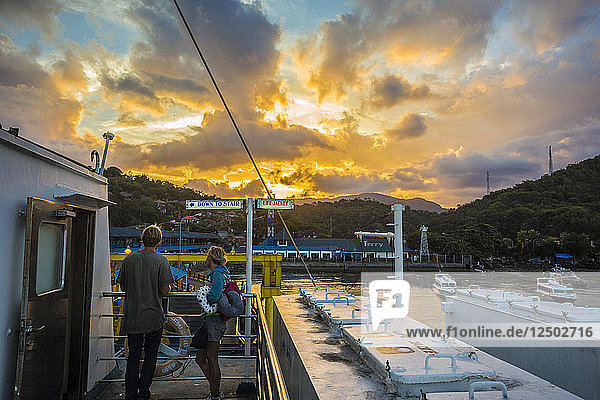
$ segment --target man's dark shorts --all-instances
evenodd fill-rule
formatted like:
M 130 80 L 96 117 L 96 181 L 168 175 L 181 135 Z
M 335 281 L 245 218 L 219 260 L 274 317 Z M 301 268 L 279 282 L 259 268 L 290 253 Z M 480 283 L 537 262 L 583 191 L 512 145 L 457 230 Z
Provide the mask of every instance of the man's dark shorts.
M 219 317 L 218 319 L 216 318 L 205 319 L 202 325 L 194 335 L 192 339 L 191 346 L 195 347 L 199 349 L 207 349 L 209 341 L 214 342 L 219 342 L 222 338 L 224 334 L 226 329 L 226 325 L 224 321 Z

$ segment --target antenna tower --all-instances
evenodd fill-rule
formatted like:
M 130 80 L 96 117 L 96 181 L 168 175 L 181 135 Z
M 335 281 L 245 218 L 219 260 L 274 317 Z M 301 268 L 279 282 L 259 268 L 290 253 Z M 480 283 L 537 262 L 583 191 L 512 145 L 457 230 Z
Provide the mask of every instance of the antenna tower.
M 487 188 L 487 192 L 486 192 L 489 196 L 490 192 L 490 178 L 489 171 L 490 170 L 486 171 L 486 176 Z
M 426 226 L 422 226 L 420 227 L 421 235 L 420 245 L 419 256 L 420 262 L 422 262 L 422 257 L 426 255 L 429 262 L 429 252 L 428 245 L 427 232 L 428 228 Z
M 552 145 L 548 146 L 548 167 L 549 175 L 552 175 L 553 171 L 552 151 L 552 150 Z

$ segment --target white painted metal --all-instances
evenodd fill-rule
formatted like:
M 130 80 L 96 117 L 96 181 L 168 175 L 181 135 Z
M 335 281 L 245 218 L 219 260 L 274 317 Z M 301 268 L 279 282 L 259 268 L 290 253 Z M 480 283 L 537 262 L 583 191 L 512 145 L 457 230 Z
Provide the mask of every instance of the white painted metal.
M 392 210 L 394 214 L 394 238 L 395 236 L 394 245 L 395 275 L 400 279 L 403 279 L 404 258 L 403 241 L 402 216 L 402 212 L 404 209 L 404 205 L 400 204 L 392 204 Z
M 0 231 L 0 268 L 3 278 L 0 282 L 0 291 L 3 295 L 3 301 L 0 309 L 0 353 L 0 398 L 12 398 L 14 384 L 20 309 L 23 268 L 25 225 L 25 218 L 18 215 L 26 207 L 26 201 L 29 196 L 55 201 L 57 196 L 65 195 L 64 188 L 72 188 L 84 195 L 78 199 L 82 201 L 86 196 L 104 202 L 108 202 L 107 179 L 88 170 L 85 166 L 23 138 L 0 131 Z M 88 374 L 87 381 L 88 390 L 92 389 L 97 380 L 104 378 L 114 368 L 114 363 L 96 360 L 99 357 L 108 357 L 113 355 L 112 343 L 96 338 L 112 334 L 112 321 L 97 315 L 111 313 L 111 299 L 101 297 L 101 291 L 110 291 L 108 211 L 106 206 L 96 211 L 93 275 L 91 309 Z M 71 204 L 90 206 L 89 204 L 79 204 L 75 195 Z
M 252 253 L 253 212 L 254 202 L 252 198 L 246 198 L 247 214 L 247 225 L 246 232 L 247 230 L 246 247 L 246 294 L 252 294 L 252 275 L 253 251 Z M 251 334 L 251 318 L 245 318 L 245 335 L 248 336 Z M 245 368 L 244 377 L 250 379 L 250 360 L 245 360 Z M 249 356 L 250 354 L 251 341 L 246 339 L 245 344 L 244 356 Z M 251 303 L 250 299 L 247 299 L 246 306 L 245 315 L 251 315 Z
M 466 398 L 469 390 L 502 388 L 498 385 L 487 385 L 499 376 L 516 383 L 511 392 L 515 398 L 521 398 L 545 400 L 554 399 L 577 399 L 578 397 L 522 370 L 487 354 L 458 340 L 435 337 L 425 338 L 409 338 L 404 333 L 409 328 L 429 328 L 412 318 L 407 318 L 388 321 L 376 332 L 365 334 L 365 324 L 369 321 L 359 312 L 369 309 L 368 298 L 357 298 L 342 290 L 333 290 L 324 285 L 318 285 L 315 290 L 301 291 L 301 297 L 308 304 L 331 326 L 336 329 L 369 366 L 385 380 L 389 388 L 403 398 L 421 399 L 421 389 L 429 398 L 436 399 L 438 395 L 450 399 Z M 487 382 L 482 387 L 469 385 L 479 381 Z M 481 394 L 481 398 L 492 398 L 487 394 Z
M 477 390 L 484 390 L 488 391 L 494 389 L 501 390 L 503 399 L 508 399 L 508 391 L 506 386 L 504 383 L 497 381 L 492 381 L 488 382 L 475 382 L 469 385 L 469 400 L 475 400 L 474 393 Z
M 600 308 L 582 307 L 567 303 L 560 303 L 540 300 L 539 296 L 529 296 L 509 291 L 474 288 L 472 289 L 458 289 L 457 294 L 446 298 L 446 302 L 442 304 L 442 311 L 445 312 L 446 324 L 454 326 L 462 324 L 504 324 L 508 326 L 521 323 L 530 324 L 534 323 L 547 324 L 578 324 L 587 323 L 595 327 L 600 321 Z M 600 385 L 597 379 L 600 368 L 600 341 L 595 345 L 585 342 L 571 341 L 569 346 L 565 346 L 565 342 L 555 341 L 546 346 L 540 346 L 540 342 L 532 339 L 531 341 L 524 340 L 507 342 L 495 341 L 493 345 L 488 344 L 484 349 L 501 358 L 517 365 L 560 386 L 579 394 L 585 398 L 598 398 L 600 394 Z

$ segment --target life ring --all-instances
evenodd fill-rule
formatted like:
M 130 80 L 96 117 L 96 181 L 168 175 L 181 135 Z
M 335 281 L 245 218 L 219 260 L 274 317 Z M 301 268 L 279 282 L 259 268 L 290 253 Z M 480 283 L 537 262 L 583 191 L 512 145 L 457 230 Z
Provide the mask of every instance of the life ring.
M 179 342 L 178 349 L 176 350 L 178 357 L 185 357 L 189 355 L 191 343 L 191 335 L 189 327 L 182 318 L 174 314 L 169 313 L 165 320 L 165 324 L 175 330 L 177 336 L 189 336 L 179 338 Z M 160 377 L 171 374 L 180 368 L 183 364 L 181 360 L 173 359 L 169 359 L 162 363 L 157 363 L 155 368 L 154 377 Z M 128 356 L 128 341 L 126 337 L 124 344 L 125 355 Z M 168 346 L 162 343 L 161 346 Z

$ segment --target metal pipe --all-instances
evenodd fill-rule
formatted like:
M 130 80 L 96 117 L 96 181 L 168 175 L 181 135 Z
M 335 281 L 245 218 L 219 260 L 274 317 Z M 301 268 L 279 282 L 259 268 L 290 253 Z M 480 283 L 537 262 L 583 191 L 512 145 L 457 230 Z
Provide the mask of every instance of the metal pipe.
M 403 270 L 404 266 L 403 253 L 403 242 L 402 219 L 402 212 L 404 209 L 404 205 L 400 204 L 392 204 L 392 210 L 394 214 L 394 258 L 395 274 L 399 279 L 403 279 Z
M 247 227 L 246 250 L 246 294 L 252 293 L 252 264 L 253 262 L 252 255 L 253 250 L 252 246 L 253 218 L 253 211 L 254 201 L 251 197 L 246 199 L 247 205 Z M 245 324 L 244 335 L 251 335 L 251 318 L 245 318 Z M 250 341 L 245 341 L 244 356 L 250 356 Z M 244 376 L 250 378 L 250 363 L 246 361 L 245 365 Z M 251 315 L 251 306 L 250 302 L 246 302 L 246 306 L 245 315 Z M 260 307 L 259 303 L 256 307 Z
M 165 317 L 202 317 L 206 316 L 206 314 L 165 314 Z M 99 317 L 106 318 L 113 317 L 117 318 L 122 317 L 125 315 L 123 314 L 101 314 L 97 316 Z M 256 318 L 256 316 L 252 315 L 242 315 L 237 317 L 238 318 L 248 318 L 246 319 Z
M 174 357 L 158 356 L 156 360 L 193 360 L 196 358 L 193 356 L 186 356 Z M 235 356 L 219 355 L 218 358 L 221 359 L 256 359 L 256 356 Z M 112 361 L 127 360 L 127 357 L 98 357 L 96 361 Z M 143 357 L 139 360 L 143 361 Z
M 152 382 L 159 382 L 164 381 L 168 382 L 173 381 L 192 381 L 196 380 L 203 381 L 208 380 L 203 376 L 196 377 L 191 377 L 169 378 L 154 378 Z M 105 379 L 97 380 L 96 383 L 124 383 L 126 379 L 120 378 L 122 379 Z M 221 376 L 221 380 L 239 380 L 244 378 L 240 376 Z M 251 377 L 252 380 L 257 378 Z
M 110 339 L 124 339 L 128 337 L 129 336 L 123 335 L 114 335 L 110 336 L 98 336 L 97 339 L 103 339 L 101 340 Z M 165 335 L 160 338 L 165 339 L 187 338 L 191 338 L 194 336 L 192 335 Z M 226 334 L 222 336 L 224 337 L 231 338 L 255 338 L 258 336 L 256 335 L 248 335 L 250 336 L 242 335 L 228 335 Z
M 103 134 L 103 138 L 105 139 L 105 145 L 103 153 L 103 156 L 99 172 L 100 175 L 102 175 L 104 170 L 106 158 L 109 145 L 109 142 L 114 139 L 114 134 L 110 132 L 107 132 Z

